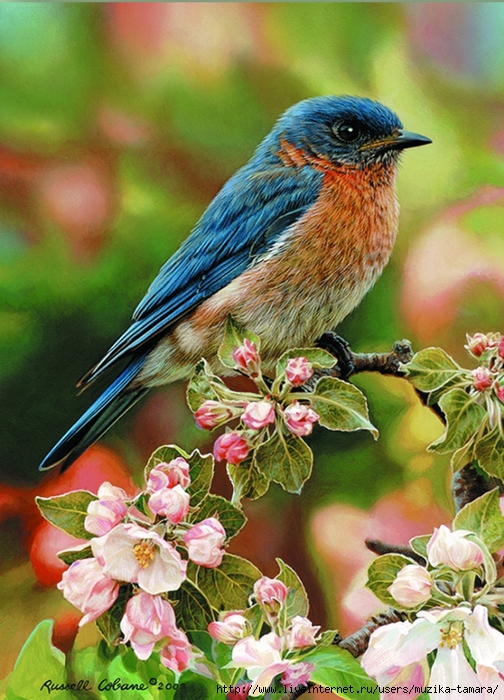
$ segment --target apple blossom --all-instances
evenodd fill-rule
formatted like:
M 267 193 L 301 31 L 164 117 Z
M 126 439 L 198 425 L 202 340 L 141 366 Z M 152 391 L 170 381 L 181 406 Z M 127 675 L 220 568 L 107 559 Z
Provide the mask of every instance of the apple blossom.
M 476 333 L 472 336 L 466 334 L 467 341 L 467 345 L 463 346 L 475 357 L 480 357 L 483 353 L 489 346 L 489 339 L 485 334 L 481 333 Z
M 232 353 L 232 357 L 235 362 L 237 367 L 246 371 L 251 378 L 256 378 L 259 373 L 259 369 L 260 359 L 254 342 L 249 340 L 248 338 L 244 338 L 242 345 L 235 348 Z
M 288 594 L 288 588 L 283 582 L 278 579 L 272 579 L 264 576 L 256 581 L 254 585 L 254 595 L 258 604 L 268 612 L 275 614 L 279 612 Z
M 217 438 L 215 442 L 213 451 L 216 461 L 226 460 L 229 464 L 238 464 L 244 460 L 248 455 L 250 448 L 246 439 L 238 432 L 227 432 Z
M 258 430 L 263 428 L 270 424 L 275 422 L 275 409 L 272 403 L 266 400 L 256 401 L 248 403 L 241 417 L 241 419 L 247 428 L 255 430 Z
M 300 616 L 294 616 L 290 622 L 290 626 L 286 633 L 286 637 L 287 645 L 290 650 L 312 646 L 316 644 L 316 636 L 321 627 L 313 625 L 308 618 Z
M 160 660 L 163 665 L 173 671 L 178 675 L 188 668 L 190 662 L 193 657 L 192 649 L 187 637 L 182 630 L 177 629 L 172 632 L 167 643 L 160 651 Z
M 236 414 L 231 407 L 225 405 L 218 401 L 212 400 L 206 400 L 196 411 L 194 415 L 196 424 L 201 429 L 211 430 L 227 422 Z
M 221 564 L 224 553 L 222 547 L 226 538 L 226 534 L 225 530 L 219 521 L 215 517 L 210 517 L 193 526 L 183 534 L 183 539 L 188 549 L 188 557 L 196 564 L 209 568 L 216 568 Z
M 504 359 L 504 337 L 503 335 L 500 339 L 498 346 L 498 356 L 502 359 Z
M 473 377 L 473 387 L 478 391 L 484 391 L 492 386 L 494 379 L 494 375 L 488 368 L 484 367 L 479 367 L 474 370 L 470 371 Z
M 292 665 L 290 661 L 282 658 L 282 640 L 276 633 L 271 632 L 257 640 L 251 635 L 237 642 L 232 651 L 232 662 L 227 666 L 237 668 L 244 668 L 247 672 L 248 677 L 253 681 L 248 696 L 253 697 L 263 694 L 260 689 L 270 685 L 274 677 L 285 671 Z
M 494 384 L 494 390 L 497 396 L 501 403 L 504 403 L 504 375 L 500 375 Z
M 441 524 L 440 528 L 435 528 L 434 532 L 427 545 L 427 553 L 429 562 L 433 566 L 444 564 L 456 571 L 462 571 L 476 569 L 483 563 L 484 553 L 477 544 L 467 539 L 467 535 L 474 534 L 466 530 L 456 530 L 452 532 L 447 526 Z
M 285 373 L 287 379 L 292 386 L 299 386 L 305 383 L 313 374 L 313 367 L 306 357 L 300 357 L 292 358 L 287 361 Z
M 85 615 L 78 624 L 81 626 L 96 619 L 104 612 L 111 607 L 117 598 L 119 590 L 119 583 L 105 573 L 102 567 L 95 558 L 79 559 L 72 563 L 68 569 L 63 573 L 61 581 L 57 584 L 57 588 L 62 592 L 64 597 Z
M 410 564 L 402 568 L 398 573 L 393 583 L 388 588 L 388 590 L 397 602 L 402 606 L 406 608 L 414 608 L 426 602 L 431 597 L 432 577 L 425 567 L 415 564 Z
M 183 560 L 175 548 L 158 534 L 136 524 L 131 523 L 118 525 L 105 535 L 91 540 L 90 544 L 94 555 L 103 568 L 104 572 L 116 580 L 134 583 L 138 584 L 144 591 L 153 595 L 168 591 L 177 590 L 185 579 L 187 562 Z
M 190 495 L 184 490 L 180 484 L 169 488 L 163 488 L 156 491 L 150 496 L 148 503 L 150 509 L 156 514 L 167 518 L 171 523 L 176 524 L 184 520 L 189 511 Z
M 163 488 L 171 488 L 179 484 L 184 490 L 188 487 L 191 481 L 189 473 L 191 468 L 188 463 L 183 457 L 180 456 L 173 459 L 168 463 L 162 462 L 156 465 L 149 473 L 147 480 L 147 492 L 153 493 Z
M 315 668 L 314 664 L 307 662 L 298 662 L 290 665 L 283 673 L 280 680 L 287 690 L 300 686 L 306 686 Z
M 92 534 L 100 536 L 105 534 L 121 521 L 127 512 L 127 508 L 124 502 L 128 497 L 124 490 L 114 486 L 108 482 L 104 482 L 100 486 L 97 493 L 98 499 L 90 502 L 87 509 L 88 514 L 85 519 L 84 524 L 85 529 Z
M 287 426 L 291 433 L 292 433 L 300 437 L 310 435 L 313 429 L 313 424 L 319 420 L 319 415 L 310 407 L 296 400 L 285 409 L 284 415 Z
M 211 622 L 208 626 L 208 631 L 213 638 L 228 645 L 234 645 L 240 639 L 250 635 L 251 629 L 248 619 L 243 615 L 241 611 L 230 611 L 223 614 L 220 621 Z
M 158 595 L 154 596 L 142 591 L 128 599 L 123 618 L 120 623 L 120 627 L 124 636 L 123 643 L 130 642 L 136 656 L 142 660 L 146 660 L 151 654 L 156 643 L 173 634 L 176 630 L 175 614 L 170 603 Z

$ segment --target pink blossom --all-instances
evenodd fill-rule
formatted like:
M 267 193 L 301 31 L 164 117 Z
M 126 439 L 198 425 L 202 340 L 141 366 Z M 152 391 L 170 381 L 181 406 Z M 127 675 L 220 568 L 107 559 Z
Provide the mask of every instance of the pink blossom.
M 218 437 L 214 444 L 213 454 L 217 461 L 225 460 L 231 464 L 238 464 L 244 460 L 248 455 L 250 449 L 247 441 L 239 432 L 228 432 Z
M 292 386 L 299 386 L 305 383 L 313 374 L 313 366 L 306 358 L 301 356 L 302 357 L 293 358 L 288 360 L 285 372 L 287 379 Z
M 299 686 L 306 686 L 315 668 L 314 664 L 307 662 L 300 662 L 298 663 L 294 663 L 289 666 L 283 674 L 280 680 L 286 689 L 295 688 Z
M 467 539 L 467 535 L 474 534 L 464 530 L 456 530 L 452 532 L 445 525 L 441 525 L 440 528 L 436 528 L 427 545 L 427 553 L 429 561 L 432 566 L 437 566 L 443 563 L 456 571 L 475 569 L 482 565 L 484 556 L 480 547 L 474 542 Z
M 63 595 L 68 601 L 85 614 L 78 624 L 81 626 L 96 619 L 104 612 L 111 607 L 117 598 L 119 590 L 119 584 L 104 572 L 98 561 L 94 557 L 75 561 L 70 566 L 63 574 L 61 581 L 57 584 L 57 588 L 62 591 Z
M 156 514 L 167 518 L 171 523 L 176 524 L 183 520 L 187 516 L 189 509 L 190 496 L 179 483 L 171 488 L 163 488 L 156 491 L 150 496 L 148 503 L 150 509 Z
M 498 348 L 498 354 L 501 359 L 504 359 L 504 336 L 502 336 L 499 343 Z
M 286 598 L 288 593 L 288 588 L 283 582 L 278 579 L 272 579 L 264 576 L 256 581 L 254 585 L 254 595 L 259 605 L 268 612 L 276 614 L 280 609 Z
M 476 333 L 472 336 L 466 335 L 467 341 L 466 349 L 475 357 L 480 357 L 485 351 L 489 346 L 489 338 L 485 334 L 481 333 Z
M 260 359 L 254 342 L 249 340 L 250 339 L 244 337 L 243 344 L 235 348 L 232 353 L 232 357 L 235 362 L 237 367 L 246 371 L 250 377 L 255 378 L 259 375 L 259 369 Z
M 185 490 L 191 482 L 189 473 L 190 467 L 186 460 L 182 457 L 176 457 L 168 463 L 164 462 L 158 464 L 150 471 L 147 481 L 147 492 L 152 493 L 163 488 L 171 488 L 179 485 Z
M 228 666 L 246 669 L 248 677 L 253 681 L 248 696 L 254 697 L 262 694 L 261 688 L 269 686 L 274 677 L 287 670 L 291 665 L 290 661 L 281 657 L 282 641 L 276 633 L 272 632 L 257 640 L 251 635 L 237 642 L 232 651 L 232 661 Z
M 84 524 L 85 529 L 92 534 L 100 536 L 105 534 L 121 521 L 127 512 L 127 508 L 124 502 L 128 497 L 124 490 L 114 486 L 108 482 L 103 482 L 98 489 L 98 499 L 90 502 L 87 509 L 88 514 L 85 519 Z
M 247 428 L 258 430 L 263 428 L 270 424 L 275 422 L 275 408 L 270 402 L 266 400 L 256 401 L 248 403 L 241 417 L 241 419 Z
M 473 387 L 478 391 L 483 391 L 491 387 L 494 380 L 494 376 L 488 368 L 483 367 L 479 367 L 474 370 L 473 369 L 471 373 L 473 377 Z
M 142 660 L 149 658 L 156 643 L 176 632 L 176 625 L 175 614 L 170 603 L 158 595 L 154 596 L 145 592 L 141 592 L 128 599 L 124 615 L 120 623 L 120 627 L 124 636 L 123 643 L 130 642 L 137 657 Z
M 249 620 L 239 611 L 231 611 L 223 614 L 220 621 L 211 622 L 208 626 L 208 631 L 213 638 L 228 645 L 234 645 L 240 639 L 250 635 L 251 630 Z
M 431 596 L 432 578 L 426 568 L 416 564 L 411 564 L 404 567 L 399 571 L 393 583 L 389 586 L 388 590 L 397 602 L 402 606 L 406 608 L 414 608 L 426 602 Z
M 310 407 L 296 400 L 285 409 L 284 414 L 285 419 L 288 429 L 294 434 L 300 437 L 310 435 L 313 429 L 313 424 L 319 420 L 319 415 Z
M 316 636 L 321 626 L 314 626 L 308 618 L 300 616 L 296 616 L 292 618 L 290 626 L 286 634 L 287 647 L 291 650 L 312 646 L 316 644 Z
M 197 410 L 194 415 L 196 424 L 201 429 L 211 430 L 227 422 L 234 416 L 234 412 L 232 408 L 221 403 L 222 402 L 211 400 L 206 400 Z
M 170 635 L 168 643 L 160 650 L 160 659 L 162 664 L 177 674 L 181 673 L 188 668 L 190 662 L 193 657 L 191 646 L 185 634 L 182 630 L 178 629 Z
M 216 568 L 221 564 L 224 553 L 222 547 L 226 538 L 226 533 L 220 522 L 215 517 L 210 517 L 196 524 L 184 533 L 183 539 L 188 549 L 188 555 L 190 560 L 199 565 L 209 568 Z
M 495 381 L 494 386 L 494 390 L 499 400 L 503 403 L 504 403 L 504 375 L 502 375 Z
M 177 590 L 185 579 L 187 562 L 182 559 L 176 549 L 162 538 L 159 534 L 133 523 L 119 524 L 104 536 L 92 539 L 90 543 L 94 555 L 106 574 L 118 581 L 137 583 L 145 592 L 155 595 L 168 591 Z

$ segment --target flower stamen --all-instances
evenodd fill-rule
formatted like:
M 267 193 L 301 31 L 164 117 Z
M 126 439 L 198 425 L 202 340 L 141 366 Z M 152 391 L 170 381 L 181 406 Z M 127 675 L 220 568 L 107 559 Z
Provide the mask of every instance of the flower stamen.
M 152 542 L 144 541 L 134 545 L 133 549 L 136 559 L 138 563 L 141 568 L 147 568 L 152 561 L 154 557 L 155 551 L 155 547 Z

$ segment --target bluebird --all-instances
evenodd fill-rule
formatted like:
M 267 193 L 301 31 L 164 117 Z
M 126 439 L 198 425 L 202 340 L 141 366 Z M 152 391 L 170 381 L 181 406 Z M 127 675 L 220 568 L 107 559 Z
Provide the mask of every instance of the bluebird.
M 134 312 L 132 323 L 79 385 L 85 388 L 117 362 L 127 359 L 126 367 L 47 455 L 39 467 L 44 470 L 60 463 L 64 470 L 151 388 L 188 378 L 197 362 L 204 356 L 215 371 L 225 373 L 216 358 L 228 315 L 261 338 L 261 353 L 266 371 L 288 348 L 313 346 L 324 333 L 333 329 L 355 308 L 380 275 L 391 254 L 398 227 L 398 207 L 395 184 L 399 155 L 404 149 L 430 143 L 430 138 L 404 130 L 398 116 L 381 104 L 366 98 L 347 96 L 327 96 L 308 99 L 292 106 L 281 116 L 245 166 L 238 170 L 217 194 L 180 248 L 163 266 Z

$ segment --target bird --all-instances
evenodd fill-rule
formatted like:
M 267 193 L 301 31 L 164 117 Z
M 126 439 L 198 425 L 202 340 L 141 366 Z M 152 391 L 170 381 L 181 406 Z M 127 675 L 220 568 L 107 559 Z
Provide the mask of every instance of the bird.
M 225 183 L 177 251 L 164 264 L 133 313 L 132 322 L 104 356 L 77 384 L 84 389 L 121 359 L 127 365 L 46 456 L 38 468 L 47 469 L 57 465 L 64 471 L 150 389 L 189 378 L 196 364 L 204 357 L 215 372 L 226 373 L 217 356 L 228 315 L 240 326 L 256 334 L 261 339 L 261 356 L 265 372 L 289 348 L 313 346 L 325 332 L 333 330 L 357 305 L 374 284 L 389 259 L 397 233 L 399 210 L 395 187 L 400 152 L 406 149 L 432 143 L 430 138 L 405 130 L 398 116 L 383 104 L 365 97 L 328 95 L 304 99 L 284 112 L 244 166 Z

